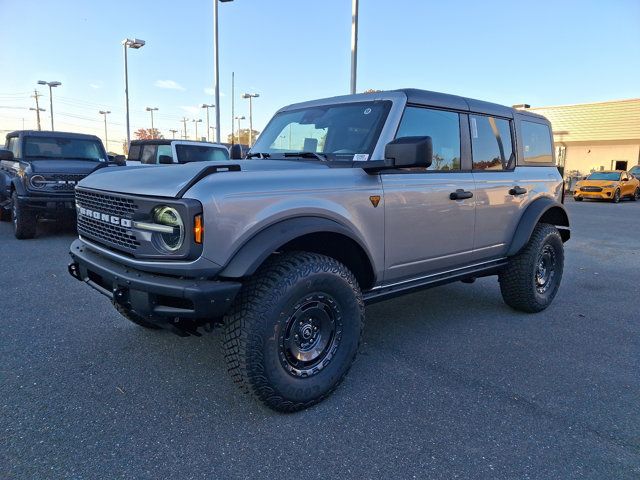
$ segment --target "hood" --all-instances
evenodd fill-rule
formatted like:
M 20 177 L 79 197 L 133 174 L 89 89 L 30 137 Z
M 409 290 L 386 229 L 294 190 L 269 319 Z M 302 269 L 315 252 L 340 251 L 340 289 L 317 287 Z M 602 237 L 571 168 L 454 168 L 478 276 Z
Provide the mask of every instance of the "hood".
M 105 166 L 107 162 L 80 160 L 66 160 L 62 159 L 58 160 L 48 159 L 44 159 L 40 160 L 29 160 L 28 163 L 34 173 L 51 173 L 74 174 L 80 174 L 87 175 L 95 170 Z
M 212 167 L 239 166 L 241 171 L 226 171 L 211 173 L 211 175 L 241 175 L 246 172 L 305 169 L 325 169 L 329 167 L 325 164 L 319 162 L 254 159 L 250 160 L 209 162 L 196 162 L 177 165 L 139 166 L 102 169 L 87 177 L 77 184 L 81 187 L 121 193 L 126 193 L 147 196 L 170 197 L 176 197 L 181 190 L 200 175 L 205 170 Z

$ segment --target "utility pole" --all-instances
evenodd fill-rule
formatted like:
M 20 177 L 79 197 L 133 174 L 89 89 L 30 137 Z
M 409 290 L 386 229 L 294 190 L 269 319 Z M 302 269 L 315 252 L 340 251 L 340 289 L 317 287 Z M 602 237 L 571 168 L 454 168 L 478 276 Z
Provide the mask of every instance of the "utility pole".
M 37 90 L 34 90 L 34 95 L 31 97 L 35 99 L 36 107 L 35 109 L 31 108 L 30 109 L 30 110 L 34 110 L 36 111 L 37 119 L 37 123 L 38 131 L 41 131 L 41 129 L 40 112 L 45 110 L 40 108 L 39 105 L 39 98 L 42 94 L 39 94 Z
M 238 142 L 240 145 L 241 141 L 241 137 L 240 139 L 241 133 L 241 126 L 240 122 L 245 119 L 245 116 L 236 116 L 235 119 L 237 120 L 238 126 Z
M 102 110 L 98 113 L 104 116 L 104 121 L 105 141 L 105 148 L 108 152 L 109 148 L 108 145 L 107 126 L 107 115 L 111 113 L 111 111 L 102 111 Z
M 358 14 L 359 0 L 352 0 L 352 21 L 351 44 L 351 76 L 350 93 L 355 95 L 356 91 L 357 60 L 358 36 Z
M 254 98 L 258 98 L 259 94 L 254 93 L 254 94 L 249 93 L 245 93 L 242 97 L 244 99 L 249 99 L 249 147 L 251 147 L 253 143 L 253 136 L 252 138 L 253 133 L 252 120 L 252 99 Z
M 231 140 L 232 146 L 234 143 L 234 137 L 235 139 L 233 132 L 234 132 L 235 106 L 235 101 L 234 103 L 235 95 L 235 72 L 232 72 L 232 85 L 231 106 L 231 123 L 232 131 Z
M 209 132 L 210 128 L 209 117 L 209 108 L 215 108 L 215 105 L 213 104 L 203 104 L 202 103 L 201 108 L 206 108 L 206 112 L 207 130 L 207 141 L 209 141 Z
M 179 131 L 175 129 L 171 129 L 169 130 L 172 134 L 172 139 L 175 139 L 175 134 Z
M 125 85 L 125 95 L 126 117 L 127 148 L 127 152 L 130 144 L 130 130 L 129 107 L 128 80 L 128 61 L 127 50 L 128 48 L 139 49 L 145 45 L 145 41 L 143 40 L 134 38 L 132 39 L 127 38 L 120 43 L 123 45 L 124 55 L 124 63 Z
M 184 130 L 184 137 L 185 141 L 188 137 L 187 132 L 187 123 L 185 123 L 189 120 L 185 117 L 182 117 L 184 118 L 180 121 L 183 122 Z

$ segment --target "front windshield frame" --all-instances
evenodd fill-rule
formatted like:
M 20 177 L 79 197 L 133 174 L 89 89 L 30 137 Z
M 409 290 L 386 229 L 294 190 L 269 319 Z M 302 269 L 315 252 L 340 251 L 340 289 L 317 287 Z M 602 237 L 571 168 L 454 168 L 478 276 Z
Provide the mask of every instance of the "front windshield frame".
M 586 180 L 601 181 L 620 181 L 621 177 L 621 172 L 594 172 L 587 176 Z M 595 175 L 599 178 L 594 178 Z
M 106 152 L 100 140 L 91 138 L 74 138 L 51 135 L 52 136 L 44 136 L 26 135 L 23 141 L 23 152 L 22 157 L 26 159 L 66 160 L 80 160 L 100 162 L 107 162 L 107 157 Z M 77 155 L 66 153 L 62 154 L 62 147 L 60 153 L 56 153 L 48 151 L 41 152 L 42 145 L 46 145 L 47 143 L 60 145 L 62 141 L 65 143 L 76 142 L 81 142 L 86 143 L 94 147 L 97 157 Z M 38 145 L 39 153 L 30 152 L 31 146 Z
M 269 122 L 248 153 L 256 155 L 261 154 L 268 154 L 263 158 L 292 160 L 296 158 L 296 153 L 307 153 L 317 154 L 329 161 L 354 162 L 354 157 L 360 155 L 366 156 L 367 159 L 371 159 L 381 134 L 387 122 L 394 103 L 391 99 L 381 99 L 366 99 L 357 101 L 320 104 L 282 110 L 276 113 Z M 371 137 L 368 144 L 365 148 L 353 153 L 343 153 L 329 152 L 300 149 L 274 149 L 270 147 L 276 142 L 269 142 L 269 131 L 283 115 L 287 115 L 324 108 L 342 108 L 354 106 L 369 108 L 371 106 L 382 106 L 376 126 L 367 135 Z M 312 156 L 304 156 L 303 160 L 313 160 Z M 267 147 L 261 144 L 265 142 L 271 144 Z M 279 135 L 284 130 L 280 130 L 274 134 Z

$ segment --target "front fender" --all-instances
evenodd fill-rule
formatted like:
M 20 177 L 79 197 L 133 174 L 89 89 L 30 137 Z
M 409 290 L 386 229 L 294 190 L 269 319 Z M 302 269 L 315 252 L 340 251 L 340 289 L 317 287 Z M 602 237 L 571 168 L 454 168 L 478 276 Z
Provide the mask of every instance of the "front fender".
M 517 254 L 520 250 L 526 246 L 536 226 L 540 222 L 552 224 L 561 229 L 561 234 L 563 241 L 567 241 L 570 237 L 569 221 L 567 212 L 564 205 L 549 197 L 542 197 L 532 202 L 526 209 L 521 218 L 517 227 L 509 248 L 507 252 L 507 256 L 512 256 Z

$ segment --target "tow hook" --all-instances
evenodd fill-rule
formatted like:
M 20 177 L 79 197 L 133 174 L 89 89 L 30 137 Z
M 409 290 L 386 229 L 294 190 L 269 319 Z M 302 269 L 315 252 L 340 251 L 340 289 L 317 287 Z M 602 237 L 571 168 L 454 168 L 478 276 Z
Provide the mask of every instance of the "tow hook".
M 120 288 L 113 290 L 113 298 L 115 302 L 122 306 L 126 306 L 127 300 L 126 289 Z
M 81 275 L 79 270 L 79 266 L 77 262 L 73 262 L 68 264 L 68 271 L 71 276 L 80 281 L 82 281 Z

